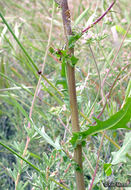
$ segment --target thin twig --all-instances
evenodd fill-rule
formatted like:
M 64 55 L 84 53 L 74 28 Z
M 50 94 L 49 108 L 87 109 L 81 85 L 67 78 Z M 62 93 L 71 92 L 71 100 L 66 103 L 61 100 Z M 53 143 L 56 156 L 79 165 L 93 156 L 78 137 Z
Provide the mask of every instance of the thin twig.
M 101 80 L 100 73 L 97 63 L 95 56 L 90 44 L 89 43 L 89 47 L 94 61 L 98 75 L 99 81 L 99 89 L 95 99 L 90 109 L 87 114 L 87 118 L 88 116 L 91 112 L 93 108 L 94 107 L 99 95 L 101 87 Z M 81 124 L 81 127 L 83 125 L 86 119 L 84 119 Z
M 125 66 L 119 73 L 115 79 L 111 87 L 107 96 L 106 101 L 101 112 L 100 113 L 97 117 L 98 118 L 100 118 L 103 113 L 105 109 L 106 105 L 107 104 L 110 97 L 113 89 L 118 79 L 121 74 L 130 64 L 129 64 Z M 95 121 L 95 123 L 96 123 L 96 122 Z
M 110 66 L 111 67 L 114 63 L 116 60 L 118 56 L 118 54 L 123 44 L 127 34 L 130 28 L 131 24 L 131 23 L 130 23 L 123 38 L 121 43 L 118 49 L 117 50 L 117 51 L 114 57 Z M 111 69 L 110 68 L 107 72 L 102 84 L 102 89 L 104 85 L 104 84 L 109 73 Z
M 95 56 L 90 44 L 89 43 L 89 47 L 94 61 L 98 75 L 99 81 L 99 89 L 95 100 L 92 106 L 87 115 L 88 116 L 92 110 L 94 106 L 99 95 L 99 94 L 101 87 L 101 78 L 99 69 L 97 63 Z
M 84 151 L 83 152 L 84 157 L 88 163 L 89 168 L 91 169 L 91 173 L 93 174 L 95 170 L 94 170 L 92 165 L 90 161 L 87 157 Z M 93 178 L 93 175 L 92 176 Z
M 94 22 L 82 31 L 82 34 L 86 32 L 96 24 L 101 20 L 102 20 L 105 15 L 110 11 L 114 4 L 115 4 L 116 0 L 114 1 L 113 1 L 111 5 L 109 7 L 103 14 L 104 15 L 102 15 Z
M 89 190 L 91 190 L 92 189 L 95 178 L 97 172 L 99 161 L 101 148 L 102 148 L 104 138 L 105 132 L 104 132 L 102 136 L 102 137 L 99 149 L 97 155 L 97 161 L 95 170 L 93 176 L 92 181 L 90 185 Z
M 72 134 L 69 128 L 68 129 L 69 125 L 69 121 L 66 126 L 63 121 L 62 121 L 60 117 L 58 117 L 59 122 L 62 124 L 65 129 L 65 132 L 67 132 L 67 131 L 71 134 Z M 65 138 L 65 134 L 64 133 L 64 138 L 63 141 Z

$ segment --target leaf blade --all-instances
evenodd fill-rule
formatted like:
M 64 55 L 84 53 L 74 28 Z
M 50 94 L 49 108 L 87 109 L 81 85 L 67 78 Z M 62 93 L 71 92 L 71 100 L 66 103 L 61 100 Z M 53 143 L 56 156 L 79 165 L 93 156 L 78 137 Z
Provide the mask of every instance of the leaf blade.
M 126 103 L 125 104 L 122 109 L 112 116 L 107 120 L 103 121 L 101 121 L 95 118 L 97 125 L 95 126 L 88 126 L 89 128 L 88 130 L 81 132 L 74 133 L 73 136 L 70 141 L 72 145 L 75 145 L 77 141 L 78 142 L 80 143 L 81 142 L 87 138 L 87 136 L 96 134 L 96 133 L 106 130 L 112 130 L 120 128 L 131 129 L 127 127 L 127 123 L 130 121 L 131 115 L 131 97 L 129 98 L 128 98 Z

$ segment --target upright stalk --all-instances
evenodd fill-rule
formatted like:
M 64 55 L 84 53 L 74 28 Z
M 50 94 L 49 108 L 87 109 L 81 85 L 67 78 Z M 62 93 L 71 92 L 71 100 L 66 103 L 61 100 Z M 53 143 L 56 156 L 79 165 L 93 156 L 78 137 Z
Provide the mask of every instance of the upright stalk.
M 78 110 L 76 94 L 75 76 L 75 67 L 72 67 L 68 62 L 67 64 L 67 71 L 68 85 L 70 101 L 71 116 L 72 128 L 72 132 L 78 132 L 80 131 L 78 114 Z M 66 42 L 66 47 L 69 55 L 72 56 L 74 53 L 74 48 L 69 48 L 68 45 L 68 37 L 73 34 L 72 33 L 70 13 L 67 0 L 61 0 L 62 15 L 64 30 Z M 83 146 L 79 145 L 74 149 L 74 159 L 78 165 L 80 169 L 81 170 L 75 170 L 77 189 L 78 190 L 85 190 L 84 180 L 82 162 L 82 147 Z

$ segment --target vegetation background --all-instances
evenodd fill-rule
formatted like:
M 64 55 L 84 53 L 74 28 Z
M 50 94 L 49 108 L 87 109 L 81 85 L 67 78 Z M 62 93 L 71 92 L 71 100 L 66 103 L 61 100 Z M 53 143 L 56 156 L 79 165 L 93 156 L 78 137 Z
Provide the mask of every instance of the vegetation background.
M 64 48 L 64 37 L 63 26 L 60 7 L 55 5 L 53 17 L 52 19 L 53 1 L 35 0 L 0 0 L 0 11 L 4 16 L 15 34 L 37 66 L 41 70 L 44 61 L 44 74 L 46 81 L 42 78 L 33 109 L 32 119 L 38 129 L 52 139 L 45 140 L 38 132 L 33 129 L 27 129 L 28 122 L 28 118 L 21 113 L 21 105 L 29 116 L 31 108 L 33 97 L 38 81 L 39 75 L 34 69 L 9 31 L 4 23 L 0 19 L 0 118 L 0 140 L 10 147 L 22 156 L 27 140 L 27 136 L 31 137 L 25 158 L 43 171 L 44 175 L 43 179 L 34 169 L 25 162 L 21 165 L 20 159 L 0 145 L 0 189 L 4 190 L 23 189 L 63 189 L 60 184 L 66 186 L 70 189 L 76 189 L 74 171 L 74 167 L 69 158 L 63 152 L 56 149 L 50 144 L 53 140 L 57 145 L 58 140 L 68 154 L 72 156 L 73 149 L 68 142 L 71 136 L 71 126 L 69 108 L 69 99 L 67 93 L 63 91 L 64 83 L 61 74 L 61 61 L 54 55 L 49 52 L 45 61 L 45 56 L 49 39 L 49 33 L 52 21 L 52 29 L 50 46 L 55 49 Z M 81 130 L 86 129 L 86 125 L 94 122 L 93 116 L 97 117 L 101 111 L 114 81 L 117 79 L 107 104 L 105 110 L 100 119 L 105 120 L 117 112 L 123 105 L 126 97 L 130 95 L 130 89 L 131 85 L 130 76 L 130 66 L 124 67 L 131 62 L 131 34 L 130 29 L 124 39 L 129 24 L 131 19 L 130 5 L 130 1 L 119 0 L 113 7 L 109 13 L 96 25 L 92 28 L 76 43 L 75 50 L 75 55 L 79 60 L 76 66 L 76 83 L 78 107 L 83 114 L 88 117 L 88 121 L 84 120 L 82 116 L 79 117 Z M 105 163 L 111 163 L 112 157 L 112 152 L 118 151 L 118 147 L 123 145 L 126 130 L 115 130 L 113 131 L 107 131 L 105 134 L 118 144 L 115 146 L 109 139 L 105 138 L 103 144 L 100 154 L 99 166 L 95 180 L 93 189 L 107 189 L 101 183 L 105 181 L 119 181 L 124 183 L 130 178 L 131 174 L 129 170 L 130 162 L 120 163 L 111 167 L 108 176 L 103 167 Z M 112 1 L 106 0 L 74 0 L 69 0 L 69 5 L 71 13 L 72 25 L 77 32 L 81 31 L 100 16 L 109 6 Z M 84 156 L 83 159 L 85 184 L 88 190 L 95 168 L 97 159 L 99 146 L 101 141 L 101 133 L 87 139 L 86 145 L 83 149 Z M 65 95 L 63 100 L 55 89 L 51 87 L 50 83 L 54 85 L 59 91 Z M 80 22 L 77 26 L 77 19 L 84 10 L 86 12 Z M 18 178 L 18 174 L 21 174 L 16 189 L 15 185 Z M 124 40 L 122 46 L 118 52 L 122 40 Z M 116 54 L 118 56 L 113 63 Z M 120 75 L 117 80 L 118 73 Z

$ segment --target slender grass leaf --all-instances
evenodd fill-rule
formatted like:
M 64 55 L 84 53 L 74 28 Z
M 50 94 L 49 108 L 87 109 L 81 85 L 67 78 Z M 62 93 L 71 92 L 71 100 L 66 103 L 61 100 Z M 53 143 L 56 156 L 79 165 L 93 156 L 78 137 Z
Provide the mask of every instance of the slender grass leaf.
M 62 98 L 63 96 L 63 94 L 52 84 L 54 83 L 51 83 L 43 74 L 41 75 L 44 80 L 58 93 Z M 45 86 L 42 82 L 41 84 L 44 86 Z
M 90 9 L 88 8 L 86 9 L 85 9 L 75 21 L 74 25 L 72 26 L 74 27 L 78 25 L 82 20 L 83 18 L 84 20 L 84 18 L 87 14 Z
M 63 103 L 60 98 L 53 93 L 54 92 L 50 92 L 52 91 L 48 89 L 44 84 L 45 83 L 41 83 L 44 88 L 43 90 L 49 93 L 51 97 L 52 96 L 58 103 L 58 104 L 62 106 L 63 104 Z
M 42 174 L 41 170 L 34 165 L 30 162 L 21 156 L 12 149 L 1 142 L 0 141 L 0 145 L 1 145 L 9 151 L 11 152 L 18 157 L 24 161 L 29 165 L 32 167 L 38 172 Z M 68 188 L 61 184 L 51 177 L 50 176 L 50 180 L 53 181 L 53 182 L 67 190 L 70 190 Z
M 36 170 L 36 171 L 41 172 L 40 169 L 39 169 L 34 165 L 24 158 L 17 153 L 12 149 L 1 142 L 0 141 L 0 145 L 1 145 L 8 150 L 18 157 L 24 161 Z
M 28 152 L 30 155 L 30 156 L 42 161 L 41 157 L 38 155 L 28 151 Z
M 32 64 L 36 70 L 36 71 L 40 70 L 38 68 L 34 62 L 25 49 L 19 40 L 16 36 L 15 34 L 7 22 L 4 17 L 1 13 L 0 11 L 0 16 L 4 23 L 7 27 L 10 32 L 20 47 L 28 59 Z

